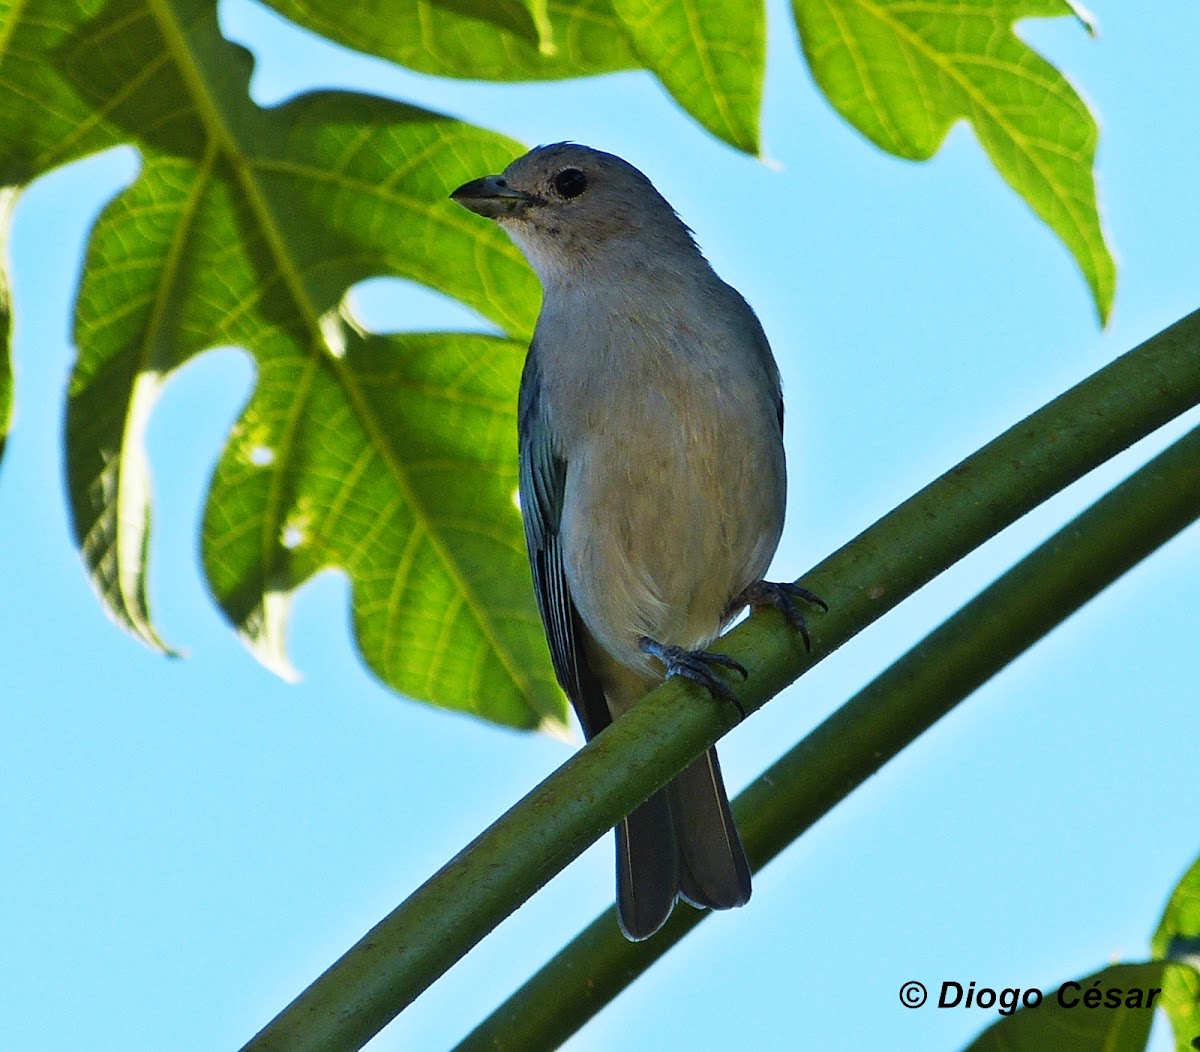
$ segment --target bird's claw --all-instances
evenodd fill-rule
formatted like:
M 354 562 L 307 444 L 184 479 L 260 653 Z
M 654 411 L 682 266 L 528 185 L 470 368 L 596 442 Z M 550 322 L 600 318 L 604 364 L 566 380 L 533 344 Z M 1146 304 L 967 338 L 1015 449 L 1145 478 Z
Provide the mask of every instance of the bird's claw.
M 783 613 L 788 622 L 800 635 L 807 652 L 811 652 L 811 642 L 806 621 L 795 601 L 800 600 L 819 607 L 827 613 L 829 609 L 827 603 L 814 593 L 799 585 L 789 582 L 779 582 L 757 581 L 746 587 L 734 602 L 737 607 L 748 605 L 755 607 L 771 606 Z
M 646 653 L 658 659 L 665 666 L 667 679 L 678 675 L 704 687 L 714 696 L 733 705 L 743 719 L 747 716 L 743 705 L 727 684 L 715 675 L 711 666 L 720 666 L 738 672 L 744 680 L 748 678 L 748 672 L 741 663 L 726 655 L 700 650 L 689 651 L 680 646 L 661 644 L 647 636 L 639 640 L 639 647 Z

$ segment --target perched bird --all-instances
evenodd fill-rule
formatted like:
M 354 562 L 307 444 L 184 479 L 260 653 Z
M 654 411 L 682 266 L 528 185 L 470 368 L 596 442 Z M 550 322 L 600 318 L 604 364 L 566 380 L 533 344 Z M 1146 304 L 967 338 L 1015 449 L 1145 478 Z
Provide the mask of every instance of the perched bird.
M 453 191 L 452 200 L 500 225 L 523 252 L 543 284 L 544 299 L 524 369 L 519 400 L 520 500 L 537 598 L 556 673 L 590 739 L 668 676 L 683 675 L 742 708 L 713 665 L 746 672 L 735 660 L 704 650 L 746 605 L 775 604 L 808 637 L 794 598 L 823 603 L 805 589 L 761 581 L 779 542 L 785 511 L 785 470 L 779 373 L 760 323 L 741 295 L 715 275 L 683 222 L 642 172 L 616 156 L 576 144 L 563 143 L 532 149 L 500 174 L 474 180 Z M 664 924 L 678 895 L 699 908 L 725 909 L 745 904 L 751 895 L 751 876 L 713 748 L 617 826 L 618 914 L 626 936 L 648 938 Z

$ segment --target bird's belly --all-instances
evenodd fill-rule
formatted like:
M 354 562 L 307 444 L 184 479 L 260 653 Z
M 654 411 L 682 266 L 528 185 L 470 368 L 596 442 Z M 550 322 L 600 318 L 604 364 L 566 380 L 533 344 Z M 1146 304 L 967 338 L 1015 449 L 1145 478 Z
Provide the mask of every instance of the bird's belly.
M 642 636 L 692 649 L 708 645 L 727 621 L 731 601 L 745 586 L 764 576 L 778 542 L 783 520 L 784 485 L 782 448 L 775 434 L 760 442 L 751 441 L 747 430 L 708 420 L 694 428 L 650 429 L 644 434 L 603 434 L 572 460 L 566 484 L 562 526 L 565 570 L 574 602 L 596 643 L 624 665 L 649 672 L 653 664 L 637 645 Z

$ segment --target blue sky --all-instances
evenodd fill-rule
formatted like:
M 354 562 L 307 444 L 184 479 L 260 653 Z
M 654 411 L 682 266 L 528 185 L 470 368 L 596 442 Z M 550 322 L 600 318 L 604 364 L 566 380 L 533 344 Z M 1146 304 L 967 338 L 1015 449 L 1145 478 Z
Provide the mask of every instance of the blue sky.
M 151 591 L 163 635 L 190 656 L 164 660 L 125 636 L 101 614 L 69 541 L 59 463 L 61 403 L 72 357 L 68 313 L 87 228 L 104 202 L 136 175 L 136 156 L 118 151 L 43 178 L 20 201 L 12 245 L 17 311 L 18 420 L 0 472 L 0 572 L 6 599 L 0 786 L 5 892 L 0 898 L 0 1047 L 27 1050 L 236 1048 L 387 911 L 570 754 L 563 742 L 501 730 L 396 698 L 361 669 L 348 634 L 347 584 L 334 573 L 309 584 L 296 601 L 289 651 L 304 681 L 286 685 L 255 664 L 220 618 L 200 577 L 195 543 L 207 476 L 254 379 L 243 352 L 228 348 L 205 355 L 169 381 L 148 432 L 157 501 Z M 957 127 L 934 162 L 917 166 L 881 155 L 829 110 L 800 63 L 785 4 L 769 4 L 772 35 L 764 124 L 770 167 L 732 152 L 689 123 L 645 73 L 541 86 L 458 84 L 421 77 L 314 42 L 248 0 L 223 5 L 225 31 L 259 56 L 253 92 L 265 106 L 309 87 L 343 86 L 407 99 L 534 143 L 570 138 L 622 154 L 646 171 L 691 226 L 716 269 L 756 307 L 780 360 L 788 400 L 789 522 L 773 573 L 793 578 L 1014 421 L 1200 304 L 1198 7 L 1187 0 L 1095 5 L 1101 36 L 1093 41 L 1070 19 L 1024 24 L 1021 34 L 1067 72 L 1101 117 L 1100 196 L 1121 272 L 1113 323 L 1103 332 L 1069 256 L 990 169 L 968 129 Z M 574 1052 L 618 1048 L 959 1048 L 997 1016 L 981 1010 L 903 1010 L 896 992 L 905 980 L 1046 988 L 1114 960 L 1143 958 L 1167 893 L 1200 849 L 1195 807 L 1199 531 L 1193 527 L 1095 601 L 945 719 L 760 875 L 749 907 L 710 919 L 568 1044 Z M 1195 411 L 1028 517 L 871 628 L 725 739 L 721 758 L 731 789 L 740 788 L 896 656 L 1087 503 L 1200 420 Z M 606 837 L 509 920 L 373 1042 L 373 1050 L 449 1047 L 612 899 L 612 845 Z M 470 311 L 409 285 L 379 279 L 356 292 L 360 314 L 378 328 L 485 327 Z

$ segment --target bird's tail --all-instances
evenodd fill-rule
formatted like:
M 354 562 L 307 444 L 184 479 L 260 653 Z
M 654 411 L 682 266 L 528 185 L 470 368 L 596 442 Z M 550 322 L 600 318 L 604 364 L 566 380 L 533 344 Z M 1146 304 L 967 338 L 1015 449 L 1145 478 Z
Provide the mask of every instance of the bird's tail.
M 669 916 L 679 889 L 679 860 L 667 788 L 652 795 L 616 827 L 617 853 L 617 899 L 619 920 L 623 931 L 630 940 L 645 939 L 656 932 Z
M 679 857 L 679 888 L 681 896 L 697 907 L 719 910 L 742 906 L 749 900 L 751 893 L 751 873 L 731 810 L 721 774 L 716 749 L 713 748 L 690 765 L 667 787 Z
M 745 905 L 751 894 L 751 872 L 731 813 L 715 749 L 710 749 L 665 788 L 648 799 L 617 826 L 618 910 L 622 929 L 629 938 L 639 940 L 654 934 L 668 918 L 678 894 L 699 908 L 724 909 Z

